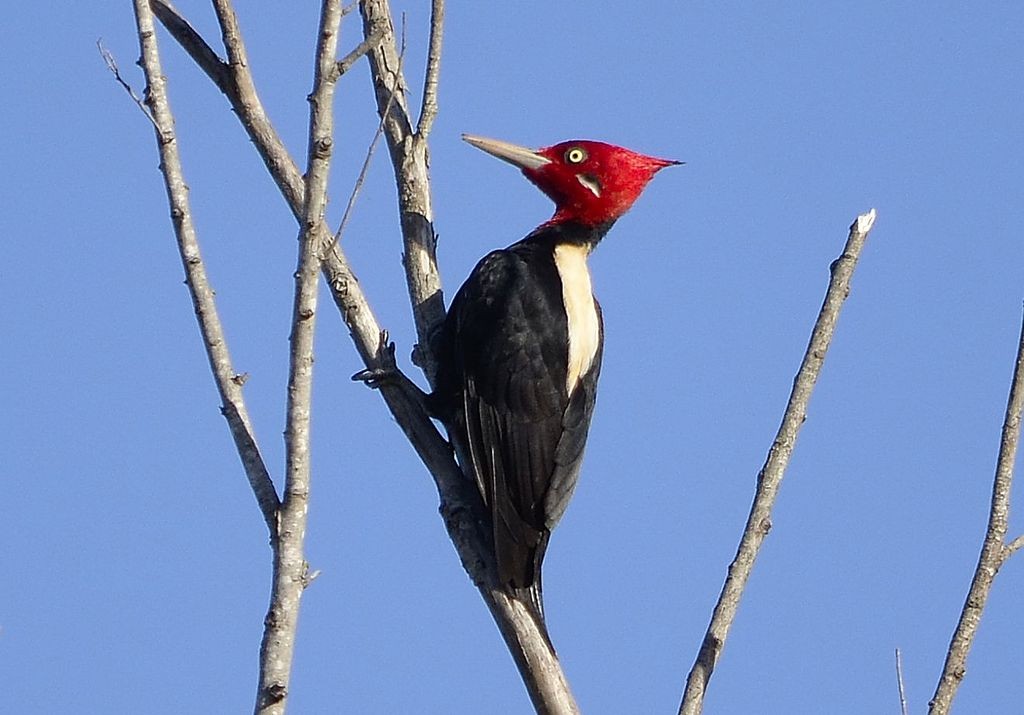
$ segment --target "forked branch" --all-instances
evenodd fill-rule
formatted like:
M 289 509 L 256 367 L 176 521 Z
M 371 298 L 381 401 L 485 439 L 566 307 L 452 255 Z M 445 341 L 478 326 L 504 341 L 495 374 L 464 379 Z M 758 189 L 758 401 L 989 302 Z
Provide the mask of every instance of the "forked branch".
M 227 98 L 297 221 L 302 221 L 305 198 L 305 186 L 302 173 L 287 150 L 270 120 L 255 87 L 243 39 L 233 10 L 227 0 L 217 0 L 216 7 L 229 57 L 235 59 L 229 64 L 220 58 L 177 10 L 165 0 L 150 0 L 159 20 Z M 368 304 L 359 282 L 352 271 L 341 246 L 335 245 L 323 255 L 322 271 L 343 320 L 349 329 L 362 360 L 370 367 L 377 367 L 380 327 Z M 323 227 L 317 230 L 320 245 L 329 246 L 330 233 Z
M 946 715 L 950 710 L 953 699 L 966 673 L 966 661 L 979 625 L 994 580 L 1000 568 L 1010 556 L 1024 545 L 1024 535 L 1006 544 L 1014 466 L 1020 436 L 1022 412 L 1024 408 L 1024 324 L 1022 324 L 1009 396 L 1002 429 L 999 453 L 994 479 L 988 524 L 980 556 L 965 603 L 951 641 L 937 687 L 929 706 L 929 715 Z
M 851 226 L 848 239 L 842 255 L 831 264 L 831 277 L 824 301 L 795 381 L 780 427 L 759 475 L 752 507 L 735 557 L 731 565 L 696 660 L 689 674 L 679 711 L 680 715 L 698 715 L 702 710 L 706 689 L 721 653 L 760 548 L 771 527 L 771 512 L 800 429 L 806 418 L 808 404 L 832 338 L 841 308 L 849 293 L 851 279 L 862 249 L 875 221 L 876 213 L 874 209 L 858 217 Z

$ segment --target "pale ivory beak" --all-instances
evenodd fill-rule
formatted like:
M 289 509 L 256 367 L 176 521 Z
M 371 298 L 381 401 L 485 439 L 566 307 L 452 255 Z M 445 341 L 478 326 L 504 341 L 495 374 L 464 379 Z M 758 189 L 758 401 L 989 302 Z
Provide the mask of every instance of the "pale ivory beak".
M 521 169 L 536 170 L 552 161 L 534 150 L 499 140 L 466 134 L 462 134 L 463 140 L 475 147 L 495 157 L 503 160 Z

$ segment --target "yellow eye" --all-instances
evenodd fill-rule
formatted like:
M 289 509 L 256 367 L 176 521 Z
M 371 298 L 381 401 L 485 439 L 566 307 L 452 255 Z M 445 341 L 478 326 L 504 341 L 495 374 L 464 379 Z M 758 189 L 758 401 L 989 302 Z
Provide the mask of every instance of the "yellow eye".
M 573 147 L 566 151 L 565 158 L 568 163 L 573 164 L 579 164 L 586 160 L 588 156 L 587 152 L 582 147 Z

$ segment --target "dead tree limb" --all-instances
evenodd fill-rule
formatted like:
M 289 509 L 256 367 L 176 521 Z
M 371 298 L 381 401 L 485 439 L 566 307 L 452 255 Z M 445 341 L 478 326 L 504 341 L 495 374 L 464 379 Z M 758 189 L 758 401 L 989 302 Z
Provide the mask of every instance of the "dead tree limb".
M 908 706 L 903 675 L 901 652 L 899 648 L 895 648 L 895 662 L 897 682 L 897 687 L 901 711 L 901 715 L 909 715 Z
M 418 342 L 414 352 L 414 362 L 421 368 L 432 385 L 437 371 L 430 344 L 445 315 L 441 282 L 436 261 L 436 244 L 429 176 L 429 157 L 427 134 L 437 111 L 436 95 L 440 58 L 443 15 L 443 1 L 435 0 L 432 9 L 430 51 L 424 99 L 423 132 L 417 132 L 409 110 L 404 77 L 388 0 L 362 0 L 359 5 L 366 37 L 381 36 L 381 40 L 368 55 L 378 112 L 381 118 L 398 189 L 399 211 L 403 241 L 403 260 Z
M 822 307 L 813 329 L 809 343 L 797 375 L 780 427 L 759 475 L 752 507 L 735 557 L 732 563 L 695 662 L 689 673 L 679 711 L 680 715 L 697 715 L 702 712 L 705 691 L 721 653 L 760 548 L 771 527 L 771 512 L 800 429 L 806 418 L 808 404 L 832 338 L 841 308 L 849 293 L 851 279 L 860 254 L 877 215 L 873 209 L 858 217 L 851 226 L 848 239 L 842 255 L 831 264 L 831 278 Z
M 167 93 L 167 83 L 162 70 L 152 14 L 146 0 L 135 0 L 134 5 L 141 56 L 140 64 L 146 79 L 145 103 L 156 132 L 157 146 L 174 229 L 188 287 L 209 362 L 222 402 L 221 410 L 226 419 L 246 475 L 272 539 L 276 533 L 279 500 L 258 446 L 242 392 L 245 376 L 237 373 L 233 366 L 214 297 L 199 247 L 179 152 L 174 119 Z
M 1010 542 L 1006 542 L 1015 459 L 1020 436 L 1022 412 L 1024 408 L 1024 324 L 1022 324 L 1015 364 L 1001 435 L 1000 446 L 993 486 L 988 524 L 979 560 L 957 625 L 952 637 L 943 668 L 936 690 L 929 704 L 929 715 L 946 715 L 950 710 L 953 699 L 966 673 L 966 662 L 996 575 L 1006 560 L 1024 544 L 1024 534 Z
M 311 447 L 310 428 L 314 358 L 313 354 L 321 258 L 319 237 L 326 233 L 325 214 L 328 198 L 328 180 L 334 141 L 333 111 L 334 79 L 341 11 L 341 0 L 324 0 L 321 9 L 315 65 L 313 89 L 309 96 L 310 112 L 303 212 L 299 235 L 292 321 L 291 326 L 285 436 L 286 456 L 284 495 L 279 514 L 277 538 L 273 540 L 273 586 L 260 651 L 260 670 L 255 712 L 259 715 L 283 715 L 287 702 L 301 597 L 311 580 L 303 549 L 307 520 L 311 475 Z
M 426 140 L 432 128 L 438 112 L 438 91 L 444 21 L 444 0 L 432 0 L 430 36 L 429 37 L 429 48 L 421 104 L 421 108 L 416 133 L 422 140 Z

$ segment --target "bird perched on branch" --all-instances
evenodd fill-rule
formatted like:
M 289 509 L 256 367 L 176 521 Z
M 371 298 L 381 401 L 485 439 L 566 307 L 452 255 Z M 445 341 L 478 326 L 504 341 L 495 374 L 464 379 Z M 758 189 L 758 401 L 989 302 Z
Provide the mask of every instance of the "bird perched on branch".
M 564 512 L 577 482 L 594 405 L 604 343 L 601 310 L 593 295 L 586 258 L 614 224 L 630 208 L 657 171 L 678 162 L 648 156 L 596 141 L 570 141 L 535 150 L 496 140 L 464 135 L 466 142 L 519 168 L 525 176 L 555 202 L 555 215 L 509 248 L 491 252 L 480 261 L 454 298 L 435 346 L 438 362 L 437 386 L 430 398 L 431 408 L 447 426 L 463 471 L 476 483 L 490 516 L 498 578 L 512 597 L 524 603 L 545 633 L 540 570 L 550 535 Z

